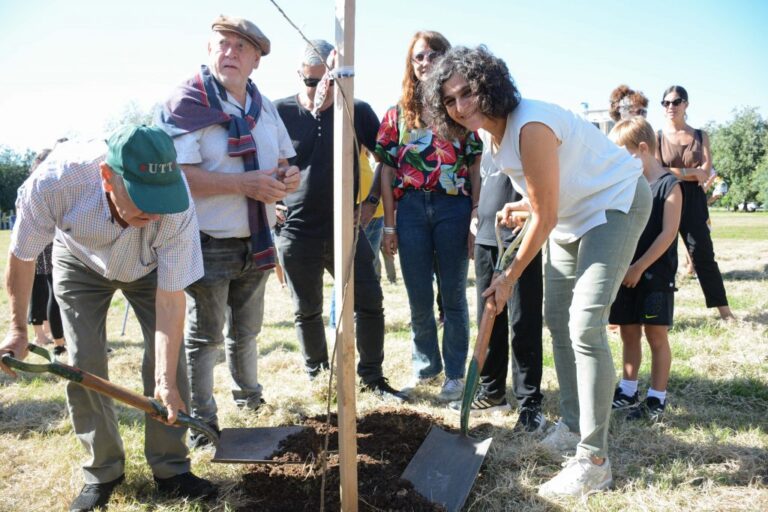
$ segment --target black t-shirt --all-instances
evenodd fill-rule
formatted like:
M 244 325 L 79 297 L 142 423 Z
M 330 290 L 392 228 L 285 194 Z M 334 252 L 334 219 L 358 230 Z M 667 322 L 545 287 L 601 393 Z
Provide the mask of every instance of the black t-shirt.
M 638 242 L 637 248 L 633 257 L 632 263 L 638 260 L 650 247 L 662 231 L 665 201 L 674 188 L 680 183 L 676 177 L 669 173 L 665 173 L 651 185 L 652 199 L 652 208 L 649 220 Z M 674 284 L 677 267 L 677 236 L 669 247 L 654 263 L 648 267 L 637 286 L 641 286 L 648 290 L 659 291 L 674 291 Z
M 292 238 L 299 236 L 313 238 L 333 238 L 333 145 L 334 107 L 332 106 L 321 112 L 316 118 L 298 102 L 297 95 L 277 100 L 274 104 L 288 132 L 297 155 L 290 160 L 291 165 L 297 165 L 302 173 L 299 187 L 283 201 L 288 209 L 285 223 L 280 229 L 280 235 Z M 379 121 L 369 104 L 355 99 L 354 106 L 354 127 L 359 144 L 371 150 L 375 147 Z M 358 155 L 355 155 L 354 174 L 354 190 L 350 191 L 353 198 L 357 196 L 357 190 L 359 186 Z
M 521 199 L 521 195 L 514 190 L 509 176 L 496 170 L 486 167 L 486 162 L 484 161 L 481 168 L 482 176 L 482 183 L 478 207 L 478 228 L 475 243 L 480 245 L 496 247 L 497 245 L 495 234 L 495 215 L 507 203 Z M 503 227 L 501 232 L 502 242 L 506 248 L 515 238 L 511 230 Z

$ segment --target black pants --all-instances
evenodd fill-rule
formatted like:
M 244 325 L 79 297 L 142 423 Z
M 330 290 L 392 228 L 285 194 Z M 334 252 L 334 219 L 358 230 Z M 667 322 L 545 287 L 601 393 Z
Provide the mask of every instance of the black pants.
M 28 323 L 32 325 L 42 325 L 45 320 L 49 321 L 51 333 L 54 339 L 59 339 L 64 337 L 59 307 L 57 302 L 53 293 L 53 285 L 52 274 L 36 274 L 34 280 L 30 303 L 28 319 Z
M 323 304 L 323 274 L 325 269 L 333 276 L 334 266 L 333 239 L 291 238 L 279 235 L 275 241 L 282 267 L 292 296 L 298 340 L 304 357 L 306 370 L 310 372 L 328 364 L 328 353 L 324 322 L 322 318 Z M 357 372 L 364 383 L 370 383 L 383 376 L 382 364 L 384 357 L 384 317 L 382 289 L 374 267 L 374 253 L 364 233 L 360 229 L 354 260 L 354 309 L 359 360 Z
M 690 255 L 708 308 L 728 305 L 727 299 L 722 276 L 715 258 L 712 240 L 707 222 L 709 215 L 705 194 L 697 182 L 682 182 L 684 199 L 679 232 Z
M 509 360 L 509 339 L 510 325 L 512 330 L 513 374 L 513 387 L 516 399 L 521 407 L 540 403 L 542 398 L 540 387 L 542 375 L 542 306 L 543 299 L 542 262 L 541 252 L 531 262 L 516 283 L 507 306 L 496 318 L 490 338 L 488 355 L 481 373 L 481 382 L 491 396 L 500 397 L 505 395 Z M 485 300 L 481 296 L 490 284 L 498 252 L 496 247 L 476 245 L 474 252 L 478 316 L 478 325 L 482 314 Z

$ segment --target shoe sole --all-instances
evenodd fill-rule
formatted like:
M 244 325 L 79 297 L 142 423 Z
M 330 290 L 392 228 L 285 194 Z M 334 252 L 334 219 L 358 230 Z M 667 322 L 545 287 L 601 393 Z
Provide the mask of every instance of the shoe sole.
M 578 498 L 587 498 L 592 495 L 613 487 L 613 481 L 612 478 L 585 492 L 581 492 L 577 494 L 557 493 L 542 493 L 541 488 L 537 494 L 538 496 L 551 499 Z
M 501 405 L 480 409 L 470 409 L 470 416 L 473 417 L 491 413 L 499 413 L 509 411 L 513 408 L 507 403 L 506 405 Z M 452 407 L 448 407 L 451 411 L 457 414 L 461 414 L 461 408 L 456 409 Z
M 618 411 L 634 409 L 639 406 L 642 402 L 635 402 L 637 403 L 627 405 L 619 406 L 612 404 L 612 410 L 614 411 Z

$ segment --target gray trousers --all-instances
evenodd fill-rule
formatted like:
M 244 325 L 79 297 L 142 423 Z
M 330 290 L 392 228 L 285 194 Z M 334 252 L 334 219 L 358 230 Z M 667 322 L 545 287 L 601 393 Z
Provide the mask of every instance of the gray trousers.
M 54 291 L 60 306 L 70 364 L 102 378 L 109 379 L 107 351 L 106 320 L 112 297 L 118 289 L 126 296 L 140 323 L 144 340 L 144 353 L 142 363 L 143 394 L 150 397 L 154 396 L 156 271 L 131 283 L 108 280 L 90 269 L 76 258 L 62 244 L 54 243 Z M 104 483 L 118 478 L 125 471 L 125 455 L 113 400 L 70 381 L 66 389 L 69 412 L 76 435 L 90 455 L 83 468 L 86 483 Z M 186 429 L 168 426 L 145 415 L 145 455 L 154 475 L 160 478 L 167 478 L 191 470 L 185 439 Z M 180 357 L 177 372 L 177 385 L 183 399 L 187 403 L 189 394 L 184 357 Z

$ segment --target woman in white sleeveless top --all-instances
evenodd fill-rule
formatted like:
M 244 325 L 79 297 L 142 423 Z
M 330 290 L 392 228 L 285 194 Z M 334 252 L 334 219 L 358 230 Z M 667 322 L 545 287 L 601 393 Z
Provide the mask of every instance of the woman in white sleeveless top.
M 484 143 L 483 158 L 492 159 L 495 166 L 510 176 L 515 188 L 524 196 L 524 200 L 504 206 L 508 217 L 512 210 L 529 209 L 532 222 L 511 265 L 494 280 L 484 296 L 493 298 L 499 311 L 505 303 L 517 278 L 545 243 L 545 317 L 553 339 L 554 358 L 560 387 L 561 418 L 542 444 L 563 451 L 576 448 L 576 454 L 560 473 L 538 490 L 542 496 L 578 496 L 611 486 L 612 478 L 607 452 L 607 439 L 615 372 L 605 329 L 609 311 L 648 218 L 651 205 L 650 190 L 642 174 L 642 164 L 612 142 L 588 122 L 556 105 L 521 98 L 504 62 L 482 47 L 475 49 L 455 47 L 437 62 L 425 85 L 425 97 L 435 130 L 446 137 L 478 130 Z

